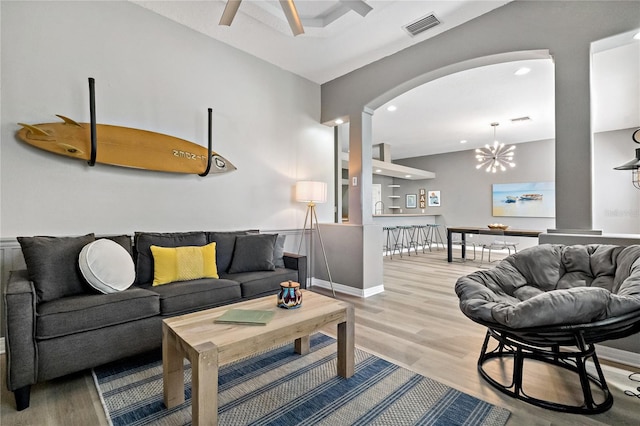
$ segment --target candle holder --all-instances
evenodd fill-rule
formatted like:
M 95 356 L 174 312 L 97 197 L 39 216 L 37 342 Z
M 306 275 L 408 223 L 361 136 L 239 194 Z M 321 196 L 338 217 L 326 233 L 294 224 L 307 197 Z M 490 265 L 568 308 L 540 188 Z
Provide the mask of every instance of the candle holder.
M 300 307 L 302 303 L 302 293 L 300 289 L 300 285 L 298 282 L 288 281 L 280 283 L 280 291 L 277 298 L 277 303 L 278 307 L 288 309 L 294 309 Z

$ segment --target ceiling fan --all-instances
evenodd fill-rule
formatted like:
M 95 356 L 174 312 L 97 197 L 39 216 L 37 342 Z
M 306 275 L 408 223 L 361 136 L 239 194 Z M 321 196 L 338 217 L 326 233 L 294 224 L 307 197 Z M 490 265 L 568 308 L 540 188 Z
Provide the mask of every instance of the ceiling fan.
M 304 29 L 297 11 L 293 0 L 278 0 L 281 6 L 293 33 L 296 36 L 304 33 Z M 242 0 L 228 0 L 219 23 L 219 25 L 223 25 L 230 26 L 236 14 Z

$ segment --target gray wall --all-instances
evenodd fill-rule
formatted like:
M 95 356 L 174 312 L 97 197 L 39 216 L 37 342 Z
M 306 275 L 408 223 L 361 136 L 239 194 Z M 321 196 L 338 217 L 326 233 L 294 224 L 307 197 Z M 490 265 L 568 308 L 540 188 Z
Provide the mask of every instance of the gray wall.
M 327 122 L 338 117 L 349 116 L 351 120 L 351 146 L 361 143 L 365 145 L 371 144 L 367 130 L 354 131 L 353 126 L 368 126 L 367 120 L 362 118 L 362 110 L 376 108 L 399 94 L 426 82 L 460 70 L 493 62 L 513 60 L 518 55 L 548 53 L 553 56 L 555 65 L 556 162 L 560 165 L 555 171 L 557 207 L 556 227 L 561 228 L 592 229 L 591 121 L 590 72 L 590 43 L 601 39 L 636 29 L 640 20 L 640 8 L 636 2 L 516 1 L 494 10 L 467 23 L 322 85 L 322 121 Z M 350 173 L 369 173 L 350 164 Z M 357 197 L 350 197 L 350 203 L 358 202 Z M 366 164 L 366 156 L 362 154 L 361 163 Z
M 383 291 L 383 268 L 381 262 L 373 262 L 374 259 L 380 259 L 383 238 L 382 225 L 361 225 L 321 223 L 319 226 L 322 238 L 324 242 L 329 269 L 336 291 L 360 297 L 367 297 Z M 314 243 L 312 264 L 313 262 L 314 276 L 313 284 L 326 288 L 330 287 L 329 277 L 318 238 Z M 360 249 L 364 241 L 364 250 Z M 375 265 L 369 268 L 365 265 Z
M 492 183 L 513 183 L 554 181 L 555 160 L 553 139 L 533 142 L 517 144 L 515 160 L 517 166 L 504 172 L 495 174 L 476 169 L 475 151 L 471 150 L 405 159 L 394 161 L 397 163 L 416 168 L 429 170 L 435 172 L 436 178 L 422 181 L 396 180 L 402 185 L 398 193 L 403 196 L 407 193 L 418 194 L 418 188 L 441 191 L 441 207 L 427 207 L 425 213 L 441 215 L 435 221 L 444 226 L 485 226 L 491 223 L 502 223 L 518 229 L 534 229 L 545 230 L 555 227 L 555 218 L 492 217 Z M 519 242 L 521 247 L 536 245 L 538 240 L 530 238 L 509 238 Z
M 488 223 L 499 222 L 521 229 L 551 229 L 555 227 L 554 219 L 505 217 L 492 217 L 491 212 L 491 184 L 496 183 L 512 183 L 554 180 L 555 160 L 554 141 L 549 140 L 518 144 L 516 151 L 516 168 L 503 173 L 491 174 L 474 168 L 475 157 L 474 150 L 397 160 L 396 163 L 418 168 L 423 168 L 436 172 L 436 179 L 419 181 L 394 180 L 402 185 L 397 194 L 417 193 L 418 188 L 441 191 L 442 207 L 427 207 L 426 213 L 440 214 L 439 223 L 455 226 L 483 226 Z M 594 228 L 609 234 L 640 234 L 640 191 L 631 184 L 631 172 L 613 169 L 633 158 L 636 146 L 631 139 L 634 128 L 594 134 L 593 186 Z
M 500 222 L 521 229 L 541 229 L 554 228 L 555 222 L 552 218 L 492 217 L 492 183 L 512 183 L 554 181 L 555 160 L 553 139 L 533 142 L 517 144 L 515 159 L 516 167 L 505 172 L 491 173 L 476 169 L 475 151 L 471 150 L 397 160 L 396 163 L 411 167 L 433 171 L 436 175 L 435 179 L 416 181 L 397 179 L 401 186 L 399 194 L 413 193 L 417 194 L 419 188 L 441 191 L 441 207 L 427 207 L 426 212 L 441 215 L 440 221 L 452 226 L 484 226 L 489 223 Z
M 320 86 L 128 2 L 1 2 L 2 59 L 1 160 L 1 234 L 3 238 L 35 234 L 70 235 L 94 232 L 101 234 L 130 233 L 137 230 L 160 231 L 251 228 L 280 229 L 301 228 L 306 207 L 292 198 L 295 181 L 308 179 L 329 181 L 329 200 L 333 197 L 333 137 L 331 129 L 320 124 Z M 203 144 L 207 141 L 207 107 L 213 107 L 213 148 L 238 166 L 238 171 L 220 176 L 202 177 L 151 172 L 98 165 L 91 169 L 84 163 L 37 150 L 16 139 L 17 122 L 36 123 L 56 121 L 54 114 L 62 114 L 83 122 L 89 121 L 87 77 L 96 78 L 97 121 L 165 133 Z M 318 205 L 320 220 L 332 221 L 332 203 Z
M 329 199 L 333 198 L 333 137 L 331 129 L 320 124 L 320 86 L 128 2 L 0 2 L 0 7 L 1 30 L 0 217 L 0 246 L 1 292 L 11 270 L 25 267 L 14 237 L 24 235 L 130 234 L 136 231 L 175 231 L 255 228 L 289 233 L 286 249 L 297 248 L 298 232 L 288 232 L 302 227 L 306 205 L 294 201 L 293 192 L 297 180 L 322 180 L 329 183 Z M 177 175 L 98 165 L 90 169 L 85 163 L 37 150 L 16 139 L 17 122 L 34 124 L 59 120 L 53 114 L 63 114 L 83 123 L 89 121 L 87 77 L 96 78 L 97 123 L 120 125 L 165 133 L 205 145 L 207 138 L 207 107 L 213 108 L 213 148 L 239 167 L 237 171 L 220 176 Z M 333 221 L 333 203 L 317 205 L 320 221 Z

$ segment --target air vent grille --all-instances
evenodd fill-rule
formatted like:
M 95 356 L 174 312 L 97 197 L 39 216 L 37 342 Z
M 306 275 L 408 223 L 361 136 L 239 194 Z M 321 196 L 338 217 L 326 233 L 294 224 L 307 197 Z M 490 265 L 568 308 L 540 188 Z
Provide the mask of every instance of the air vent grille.
M 529 121 L 532 119 L 528 116 L 522 116 L 524 117 L 512 118 L 511 121 L 512 122 L 516 123 L 521 122 Z
M 413 37 L 441 23 L 438 19 L 434 14 L 430 14 L 415 21 L 403 27 L 409 34 Z

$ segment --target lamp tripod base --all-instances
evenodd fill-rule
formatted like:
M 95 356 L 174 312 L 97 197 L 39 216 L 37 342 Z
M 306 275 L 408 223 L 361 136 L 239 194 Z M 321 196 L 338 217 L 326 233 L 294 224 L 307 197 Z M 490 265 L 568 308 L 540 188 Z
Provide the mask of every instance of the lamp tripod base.
M 320 243 L 324 261 L 331 288 L 332 294 L 334 298 L 336 297 L 332 278 L 326 254 L 326 252 L 319 226 L 314 202 L 310 202 L 307 207 L 303 229 L 303 236 L 300 241 L 298 252 L 298 254 L 300 253 L 303 240 L 307 230 L 307 223 L 309 223 L 310 239 L 310 245 L 309 256 L 313 255 L 313 242 L 314 220 L 315 222 L 315 227 Z M 309 272 L 311 276 L 311 267 Z

